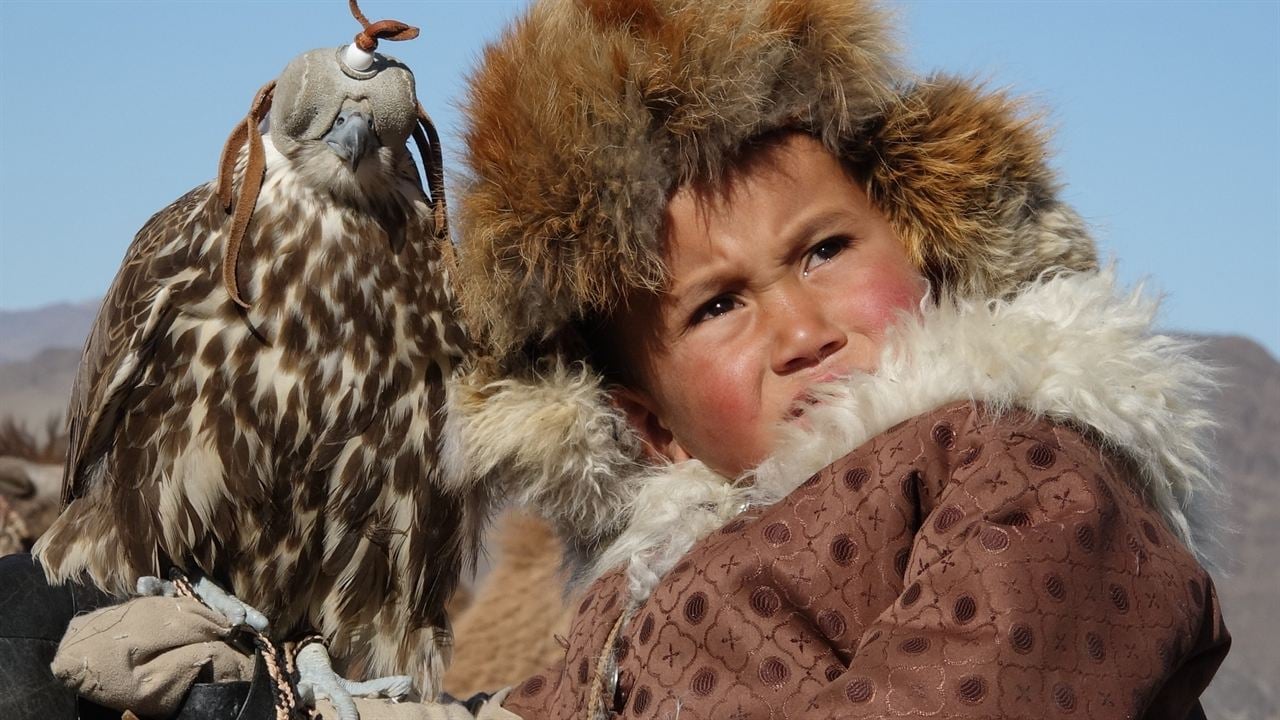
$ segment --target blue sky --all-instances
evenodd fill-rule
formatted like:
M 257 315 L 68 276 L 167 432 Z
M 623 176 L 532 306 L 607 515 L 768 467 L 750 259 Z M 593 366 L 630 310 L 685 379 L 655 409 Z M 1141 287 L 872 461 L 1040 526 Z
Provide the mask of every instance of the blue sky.
M 1031 97 L 1057 127 L 1055 163 L 1066 183 L 1065 195 L 1095 227 L 1104 256 L 1116 258 L 1124 280 L 1146 279 L 1165 296 L 1164 321 L 1168 329 L 1249 335 L 1280 357 L 1280 2 L 976 2 L 896 3 L 907 62 L 921 73 L 939 70 L 968 75 Z M 153 212 L 214 175 L 221 145 L 258 88 L 302 50 L 348 42 L 357 29 L 344 0 L 240 2 L 89 2 L 0 0 L 0 309 L 14 309 L 99 296 L 105 291 L 133 234 Z M 383 46 L 416 70 L 421 101 L 445 132 L 447 166 L 459 119 L 454 104 L 481 49 L 520 8 L 522 2 L 363 0 L 370 18 L 396 18 L 423 28 L 419 40 Z

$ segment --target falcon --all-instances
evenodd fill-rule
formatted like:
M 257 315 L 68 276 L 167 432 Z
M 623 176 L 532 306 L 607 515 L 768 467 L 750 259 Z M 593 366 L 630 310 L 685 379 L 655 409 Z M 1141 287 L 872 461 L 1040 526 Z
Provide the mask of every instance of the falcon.
M 131 244 L 88 338 L 68 409 L 69 445 L 63 480 L 63 512 L 34 549 L 51 582 L 85 580 L 114 593 L 127 595 L 144 576 L 161 576 L 173 568 L 209 579 L 270 619 L 273 638 L 319 630 L 335 656 L 372 673 L 408 673 L 428 697 L 435 695 L 449 644 L 445 604 L 464 566 L 474 559 L 485 511 L 476 491 L 449 477 L 441 460 L 446 382 L 466 351 L 449 279 L 453 256 L 447 231 L 439 135 L 416 99 L 413 74 L 405 65 L 376 51 L 377 39 L 410 40 L 418 30 L 393 20 L 370 23 L 350 4 L 365 29 L 348 46 L 310 51 L 296 58 L 261 91 L 227 143 L 216 180 L 196 188 L 150 218 Z M 407 143 L 412 136 L 420 147 L 428 194 Z

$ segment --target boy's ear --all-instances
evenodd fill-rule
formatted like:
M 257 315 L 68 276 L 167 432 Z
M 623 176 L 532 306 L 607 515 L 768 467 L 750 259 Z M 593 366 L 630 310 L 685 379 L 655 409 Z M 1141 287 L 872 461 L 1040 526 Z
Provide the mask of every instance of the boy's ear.
M 614 406 L 624 413 L 628 423 L 641 440 L 645 454 L 652 460 L 659 462 L 681 462 L 692 459 L 655 411 L 656 404 L 644 393 L 623 387 L 615 387 L 610 389 L 609 393 Z

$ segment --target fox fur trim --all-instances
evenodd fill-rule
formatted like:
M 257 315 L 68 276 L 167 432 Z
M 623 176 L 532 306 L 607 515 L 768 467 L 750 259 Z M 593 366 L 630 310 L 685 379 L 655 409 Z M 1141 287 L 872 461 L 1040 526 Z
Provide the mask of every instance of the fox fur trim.
M 863 0 L 541 0 L 486 50 L 466 102 L 466 177 L 459 186 L 460 290 L 469 327 L 485 352 L 507 364 L 516 353 L 561 336 L 577 319 L 606 316 L 637 289 L 660 290 L 668 280 L 662 254 L 664 208 L 671 194 L 685 182 L 717 182 L 749 139 L 783 127 L 809 132 L 837 156 L 864 170 L 869 195 L 889 220 L 916 265 L 940 292 L 976 297 L 1005 296 L 1049 267 L 1096 270 L 1096 253 L 1080 219 L 1057 199 L 1058 188 L 1047 162 L 1047 134 L 1016 100 L 961 80 L 939 76 L 915 82 L 897 68 L 881 12 Z
M 459 186 L 460 288 L 469 329 L 497 357 L 554 335 L 577 317 L 607 313 L 636 288 L 659 290 L 666 280 L 659 239 L 665 204 L 678 185 L 695 180 L 715 182 L 745 140 L 784 126 L 808 131 L 833 150 L 866 145 L 862 138 L 896 98 L 894 54 L 880 10 L 861 0 L 540 0 L 484 53 L 464 105 L 466 177 Z
M 868 194 L 874 204 L 884 213 L 915 264 L 941 293 L 959 297 L 994 298 L 1006 296 L 1048 269 L 1096 270 L 1096 251 L 1083 222 L 1071 208 L 1058 200 L 1059 187 L 1048 164 L 1048 135 L 1015 99 L 955 78 L 937 76 L 907 89 L 870 142 L 876 161 L 869 164 Z
M 525 376 L 499 375 L 492 364 L 480 363 L 454 380 L 446 401 L 446 443 L 441 456 L 447 476 L 466 480 L 488 479 L 482 484 L 531 509 L 551 522 L 566 545 L 570 566 L 582 567 L 625 527 L 626 517 L 620 512 L 637 493 L 636 483 L 641 473 L 638 442 L 620 412 L 612 406 L 598 376 L 582 363 L 571 366 L 556 363 L 545 372 Z

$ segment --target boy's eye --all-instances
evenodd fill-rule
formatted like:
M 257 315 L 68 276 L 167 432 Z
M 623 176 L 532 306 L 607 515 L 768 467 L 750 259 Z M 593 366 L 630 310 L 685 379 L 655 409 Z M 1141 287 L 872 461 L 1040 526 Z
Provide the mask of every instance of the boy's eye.
M 736 300 L 730 295 L 722 295 L 714 298 L 700 306 L 693 314 L 691 318 L 691 324 L 695 325 L 704 321 L 727 313 L 735 308 L 737 304 Z
M 829 261 L 849 246 L 851 242 L 849 238 L 844 236 L 837 236 L 821 241 L 810 250 L 805 257 L 802 270 L 806 275 L 814 269 Z

